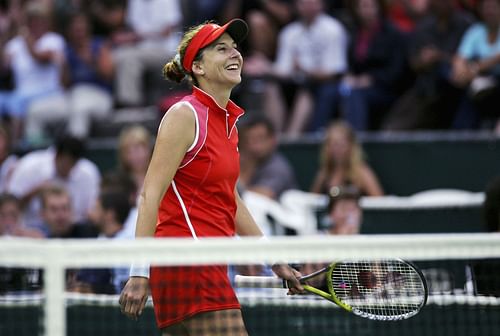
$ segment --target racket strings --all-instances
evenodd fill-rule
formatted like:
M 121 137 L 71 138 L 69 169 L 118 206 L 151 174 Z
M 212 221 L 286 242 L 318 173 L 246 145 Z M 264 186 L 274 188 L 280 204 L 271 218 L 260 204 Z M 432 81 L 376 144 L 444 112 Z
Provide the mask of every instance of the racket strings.
M 332 287 L 338 299 L 353 308 L 353 312 L 370 318 L 381 319 L 391 319 L 409 317 L 418 311 L 425 301 L 426 289 L 419 274 L 410 265 L 398 260 L 384 260 L 380 261 L 362 261 L 338 263 L 332 271 Z

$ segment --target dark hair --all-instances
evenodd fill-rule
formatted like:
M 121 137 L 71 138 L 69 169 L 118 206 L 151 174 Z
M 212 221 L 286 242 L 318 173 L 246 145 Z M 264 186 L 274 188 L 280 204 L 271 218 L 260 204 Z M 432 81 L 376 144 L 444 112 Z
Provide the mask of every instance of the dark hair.
M 20 199 L 14 195 L 10 193 L 0 193 L 0 207 L 1 207 L 8 203 L 14 203 L 18 206 L 20 207 L 21 205 Z
M 127 196 L 130 206 L 134 206 L 136 201 L 136 197 L 138 192 L 138 187 L 135 181 L 130 175 L 123 171 L 115 171 L 113 172 L 109 172 L 104 175 L 101 181 L 100 187 L 101 193 L 105 192 L 118 192 L 122 193 Z
M 243 132 L 256 126 L 261 125 L 265 126 L 269 134 L 273 135 L 276 134 L 276 128 L 275 126 L 270 119 L 263 115 L 256 114 L 258 115 L 253 115 L 243 119 L 239 127 L 240 131 Z
M 120 191 L 124 193 L 130 194 L 134 193 L 137 187 L 132 177 L 128 174 L 123 171 L 115 171 L 109 172 L 103 175 L 100 186 L 101 190 L 116 190 Z
M 120 224 L 124 224 L 129 214 L 131 207 L 129 195 L 119 190 L 115 189 L 111 189 L 102 191 L 99 197 L 102 206 L 104 210 L 110 210 L 114 212 L 116 219 Z
M 85 150 L 85 146 L 83 140 L 72 136 L 64 135 L 56 139 L 55 145 L 57 156 L 62 154 L 70 156 L 77 160 L 83 157 Z
M 349 2 L 349 10 L 353 19 L 356 24 L 360 24 L 361 20 L 358 14 L 357 9 L 359 5 L 360 0 L 354 0 Z M 375 4 L 376 3 L 379 10 L 379 18 L 384 19 L 387 17 L 387 5 L 386 0 L 374 0 Z

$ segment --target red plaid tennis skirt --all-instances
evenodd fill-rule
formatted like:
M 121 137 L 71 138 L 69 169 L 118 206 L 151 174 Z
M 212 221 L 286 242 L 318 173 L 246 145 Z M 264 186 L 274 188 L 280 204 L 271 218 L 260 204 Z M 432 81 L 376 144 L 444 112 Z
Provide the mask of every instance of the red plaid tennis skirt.
M 151 267 L 150 284 L 157 324 L 160 329 L 173 325 L 197 314 L 203 312 L 231 309 L 240 309 L 240 305 L 228 278 L 226 265 L 211 265 L 209 266 Z

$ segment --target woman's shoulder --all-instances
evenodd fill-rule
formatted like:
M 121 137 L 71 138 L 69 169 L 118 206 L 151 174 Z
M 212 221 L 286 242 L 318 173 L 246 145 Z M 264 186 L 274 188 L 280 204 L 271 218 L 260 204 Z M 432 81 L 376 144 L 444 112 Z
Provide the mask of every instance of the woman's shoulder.
M 183 99 L 173 104 L 165 113 L 163 117 L 162 122 L 169 119 L 174 118 L 179 119 L 177 118 L 184 119 L 192 119 L 193 117 L 193 112 L 195 112 L 195 109 L 189 100 L 185 100 Z

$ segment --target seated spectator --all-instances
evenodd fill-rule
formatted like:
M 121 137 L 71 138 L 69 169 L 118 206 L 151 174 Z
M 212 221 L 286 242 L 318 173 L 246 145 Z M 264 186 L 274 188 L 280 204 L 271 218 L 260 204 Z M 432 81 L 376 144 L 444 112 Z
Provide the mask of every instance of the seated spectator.
M 113 58 L 116 66 L 115 77 L 115 98 L 118 104 L 124 106 L 140 106 L 145 104 L 145 91 L 143 85 L 143 77 L 147 69 L 161 69 L 166 60 L 173 56 L 180 38 L 179 32 L 182 21 L 182 14 L 179 0 L 151 0 L 147 1 L 137 0 L 127 0 L 125 23 L 128 29 L 115 32 L 111 37 L 113 42 Z
M 149 131 L 144 127 L 140 125 L 133 125 L 123 129 L 120 133 L 118 144 L 118 170 L 129 176 L 135 183 L 135 194 L 137 197 L 141 190 L 149 163 L 151 158 L 153 147 L 152 137 Z
M 100 191 L 102 193 L 108 191 L 119 191 L 129 196 L 128 197 L 131 209 L 130 210 L 129 215 L 125 221 L 121 236 L 133 239 L 135 236 L 135 232 L 137 217 L 137 206 L 138 192 L 135 181 L 133 180 L 131 176 L 121 171 L 116 172 L 114 171 L 104 175 L 101 182 Z
M 6 112 L 12 123 L 13 137 L 16 141 L 24 136 L 30 141 L 38 142 L 42 136 L 40 126 L 37 121 L 40 116 L 44 116 L 44 120 L 58 120 L 62 117 L 55 112 L 62 110 L 57 107 L 64 103 L 64 97 L 60 79 L 61 75 L 61 68 L 64 58 L 64 39 L 58 34 L 50 30 L 50 16 L 49 9 L 38 1 L 31 1 L 26 4 L 24 11 L 26 26 L 20 27 L 18 35 L 9 41 L 3 50 L 6 64 L 12 69 L 14 76 L 14 90 L 6 99 Z M 25 129 L 23 132 L 24 122 L 26 122 Z
M 91 220 L 99 231 L 99 238 L 104 239 L 128 239 L 132 237 L 124 237 L 124 224 L 129 214 L 131 207 L 128 195 L 120 190 L 114 189 L 102 191 L 91 213 Z M 73 291 L 89 293 L 110 294 L 120 293 L 129 276 L 129 268 L 116 268 L 114 269 L 84 269 L 80 270 L 76 273 Z
M 27 228 L 23 225 L 22 218 L 22 211 L 20 201 L 13 195 L 5 193 L 0 193 L 0 237 L 15 237 L 38 238 L 43 238 L 42 232 L 32 229 Z M 13 268 L 0 267 L 0 294 L 11 293 L 17 293 L 27 291 L 37 291 L 41 289 L 43 281 L 42 271 L 39 269 Z
M 74 136 L 84 138 L 88 136 L 92 120 L 101 120 L 110 115 L 113 106 L 112 87 L 112 82 L 114 74 L 114 66 L 110 47 L 105 40 L 93 37 L 88 17 L 82 13 L 72 15 L 67 18 L 66 33 L 67 40 L 66 55 L 66 61 L 63 73 L 64 84 L 67 88 L 67 103 L 64 107 L 68 112 L 68 132 Z
M 332 98 L 337 90 L 338 79 L 347 69 L 347 34 L 341 23 L 337 20 L 325 13 L 322 0 L 296 0 L 295 3 L 299 19 L 285 26 L 279 33 L 276 60 L 273 65 L 265 58 L 253 57 L 245 63 L 244 70 L 246 75 L 270 77 L 278 81 L 269 81 L 265 91 L 265 108 L 266 112 L 275 125 L 278 132 L 293 137 L 300 135 L 306 131 L 317 131 L 324 127 L 329 121 L 338 102 Z M 291 110 L 291 115 L 287 116 L 286 110 Z
M 107 39 L 112 39 L 113 34 L 123 28 L 124 24 L 124 18 L 126 14 L 126 8 L 127 0 L 89 0 L 79 4 L 86 7 L 80 9 L 83 9 L 87 12 L 90 18 L 91 25 L 96 36 Z
M 379 196 L 383 195 L 383 191 L 377 177 L 373 171 L 365 161 L 363 155 L 361 147 L 357 140 L 353 130 L 345 121 L 338 121 L 330 125 L 326 132 L 325 138 L 321 147 L 320 158 L 320 167 L 312 186 L 311 191 L 317 193 L 329 194 L 332 189 L 341 186 L 351 186 L 359 190 L 360 195 L 375 196 Z
M 44 236 L 42 232 L 38 230 L 26 227 L 22 220 L 22 208 L 20 200 L 14 195 L 7 193 L 0 193 L 0 236 L 26 237 L 33 238 L 43 238 Z
M 464 91 L 453 84 L 450 76 L 453 56 L 456 52 L 463 34 L 472 22 L 472 17 L 456 9 L 455 0 L 429 0 L 429 14 L 421 20 L 414 32 L 409 39 L 409 63 L 415 75 L 414 85 L 408 90 L 395 102 L 382 126 L 383 129 L 392 130 L 415 129 L 449 129 Z
M 332 188 L 329 193 L 329 202 L 326 217 L 326 222 L 321 226 L 326 226 L 326 230 L 321 230 L 318 234 L 333 235 L 352 235 L 360 233 L 362 222 L 362 210 L 359 203 L 360 194 L 358 188 L 351 186 L 337 186 Z M 302 274 L 309 274 L 328 266 L 328 264 L 320 263 L 306 263 L 300 265 L 299 268 Z M 315 279 L 319 285 L 323 279 L 316 279 Z
M 240 140 L 239 144 L 240 156 L 240 171 L 239 186 L 243 191 L 248 190 L 262 194 L 273 199 L 278 199 L 282 192 L 288 189 L 297 188 L 297 184 L 293 168 L 286 158 L 276 149 L 278 145 L 276 132 L 272 123 L 266 117 L 250 117 L 250 119 L 242 122 L 239 129 Z
M 40 207 L 38 194 L 44 187 L 53 183 L 62 183 L 70 193 L 75 222 L 85 222 L 89 211 L 97 198 L 99 190 L 100 174 L 97 166 L 92 162 L 84 158 L 84 144 L 81 139 L 65 136 L 57 139 L 55 145 L 48 148 L 31 152 L 20 158 L 13 172 L 7 190 L 20 198 L 25 207 L 25 220 L 27 225 L 35 225 L 40 222 Z
M 462 38 L 458 51 L 453 62 L 452 77 L 455 84 L 468 90 L 468 94 L 464 95 L 464 99 L 458 110 L 453 127 L 461 129 L 472 129 L 483 126 L 481 122 L 491 120 L 497 125 L 490 126 L 500 131 L 499 113 L 498 108 L 500 101 L 500 0 L 480 0 L 478 6 L 481 20 L 470 27 Z
M 401 34 L 386 18 L 385 8 L 383 0 L 356 0 L 351 2 L 354 23 L 348 50 L 348 73 L 342 78 L 340 88 L 340 105 L 343 118 L 349 122 L 354 129 L 362 131 L 379 128 L 379 122 L 395 100 L 407 69 L 405 55 L 405 44 Z
M 359 203 L 360 194 L 356 187 L 349 186 L 345 187 L 343 186 L 331 188 L 329 193 L 328 218 L 329 224 L 326 232 L 327 234 L 340 235 L 357 234 L 360 232 L 362 221 L 362 210 Z
M 182 11 L 183 21 L 183 28 L 193 27 L 205 21 L 226 22 L 235 17 L 242 17 L 234 13 L 238 11 L 242 5 L 240 0 L 183 0 L 180 3 Z
M 42 218 L 41 228 L 45 231 L 48 238 L 93 238 L 97 237 L 97 229 L 91 225 L 76 223 L 73 215 L 71 197 L 68 190 L 63 185 L 53 184 L 44 187 L 40 192 L 41 206 L 41 220 Z
M 0 124 L 0 193 L 6 191 L 7 186 L 18 159 L 17 155 L 12 153 L 11 142 L 11 136 L 8 130 L 4 125 Z
M 16 14 L 19 4 L 11 1 L 0 1 L 0 50 L 4 50 L 7 42 L 16 35 L 18 24 L 15 13 Z M 0 117 L 3 118 L 6 111 L 6 106 L 7 98 L 13 89 L 14 87 L 14 82 L 12 70 L 4 59 L 5 57 L 4 53 L 0 51 Z
M 400 30 L 408 34 L 412 33 L 421 20 L 426 14 L 427 9 L 429 0 L 387 0 L 388 6 L 388 16 L 390 21 Z
M 270 0 L 266 1 L 252 0 L 236 1 L 232 0 L 230 5 L 226 5 L 226 18 L 222 18 L 221 22 L 225 22 L 232 18 L 237 17 L 243 18 L 249 24 L 249 35 L 242 46 L 243 52 L 246 56 L 248 62 L 254 56 L 264 57 L 269 60 L 273 60 L 276 55 L 276 46 L 279 32 L 294 19 L 294 0 Z

